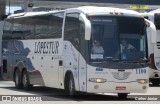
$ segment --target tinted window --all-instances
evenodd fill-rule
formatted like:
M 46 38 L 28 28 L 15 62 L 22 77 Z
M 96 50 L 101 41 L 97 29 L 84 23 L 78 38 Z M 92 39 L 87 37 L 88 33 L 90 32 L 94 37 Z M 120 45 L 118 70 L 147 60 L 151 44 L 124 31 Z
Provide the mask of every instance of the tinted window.
M 56 14 L 43 15 L 45 16 L 34 17 L 33 19 L 35 22 L 35 35 L 40 38 L 61 38 L 62 34 L 62 30 L 63 20 L 64 13 L 54 13 Z
M 8 19 L 5 23 L 4 32 L 4 37 L 20 39 L 36 39 L 53 38 L 61 38 L 62 36 L 62 30 L 63 20 L 64 12 L 60 12 L 62 13 L 57 13 L 44 15 L 29 17 L 17 18 L 9 20 Z M 11 27 L 13 23 L 13 28 L 11 28 Z
M 79 41 L 80 31 L 83 31 L 83 29 L 80 29 L 81 25 L 82 25 L 80 20 L 79 19 L 79 14 L 77 13 L 78 14 L 74 13 L 76 14 L 67 14 L 66 17 L 65 25 L 64 34 L 64 39 L 70 41 L 77 49 L 79 45 Z
M 145 60 L 147 59 L 147 55 L 146 36 L 146 32 L 144 18 L 132 17 L 116 17 L 104 16 L 106 17 L 97 16 L 93 17 L 93 15 L 90 19 L 92 26 L 92 30 L 91 39 L 89 42 L 88 47 L 91 61 L 102 61 L 107 60 L 105 61 L 112 60 L 130 61 L 134 61 L 138 62 L 140 60 Z
M 29 19 L 29 18 L 16 18 L 15 20 L 14 18 L 13 29 L 12 34 L 12 38 L 21 39 L 25 39 L 26 36 L 31 35 L 31 29 L 33 28 L 32 24 L 27 23 Z M 27 21 L 25 20 L 27 19 Z

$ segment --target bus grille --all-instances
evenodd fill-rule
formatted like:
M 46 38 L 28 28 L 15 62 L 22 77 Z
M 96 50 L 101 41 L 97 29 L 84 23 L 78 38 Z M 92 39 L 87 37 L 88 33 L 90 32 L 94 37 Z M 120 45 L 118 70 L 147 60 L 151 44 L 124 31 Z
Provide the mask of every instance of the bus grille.
M 132 72 L 112 72 L 113 77 L 119 80 L 124 80 L 128 78 L 131 73 Z

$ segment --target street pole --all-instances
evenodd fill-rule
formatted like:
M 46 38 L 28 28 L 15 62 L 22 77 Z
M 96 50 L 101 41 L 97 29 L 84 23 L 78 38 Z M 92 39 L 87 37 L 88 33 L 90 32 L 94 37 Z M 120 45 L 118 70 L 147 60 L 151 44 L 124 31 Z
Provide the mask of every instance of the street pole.
M 10 15 L 10 2 L 11 4 L 10 0 L 9 1 L 9 11 L 8 15 Z

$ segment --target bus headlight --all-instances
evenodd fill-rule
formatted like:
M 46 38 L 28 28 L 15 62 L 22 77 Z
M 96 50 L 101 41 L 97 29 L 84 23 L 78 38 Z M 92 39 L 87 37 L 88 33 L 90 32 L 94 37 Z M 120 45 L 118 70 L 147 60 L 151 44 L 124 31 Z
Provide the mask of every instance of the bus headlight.
M 141 84 L 145 84 L 149 82 L 148 79 L 137 79 L 137 82 Z
M 98 83 L 104 83 L 108 80 L 107 79 L 101 78 L 89 78 L 90 83 L 91 82 Z

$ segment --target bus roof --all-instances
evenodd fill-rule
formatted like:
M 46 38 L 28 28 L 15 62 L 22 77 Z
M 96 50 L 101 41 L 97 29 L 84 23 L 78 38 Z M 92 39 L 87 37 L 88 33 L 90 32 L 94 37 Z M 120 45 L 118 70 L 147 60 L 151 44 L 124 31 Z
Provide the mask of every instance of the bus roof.
M 123 9 L 111 7 L 104 7 L 88 6 L 81 6 L 83 7 L 71 8 L 63 10 L 55 10 L 47 12 L 43 11 L 45 12 L 27 12 L 15 14 L 13 14 L 10 16 L 7 17 L 9 18 L 24 17 L 39 15 L 42 15 L 52 13 L 63 11 L 66 11 L 68 13 L 78 12 L 80 13 L 89 14 L 87 15 L 92 14 L 103 13 L 104 15 L 104 13 L 108 14 L 112 12 L 113 13 L 122 13 L 126 15 L 130 15 L 134 16 L 132 15 L 136 16 L 140 16 L 141 15 L 137 12 L 136 11 Z
M 19 17 L 30 16 L 39 15 L 48 14 L 48 12 L 24 12 L 22 13 L 13 14 L 7 17 L 9 18 L 13 18 L 16 17 L 14 18 Z
M 111 7 L 103 7 L 89 6 L 82 6 L 82 7 L 67 9 L 69 11 L 79 10 L 84 13 L 86 14 L 93 13 L 107 13 L 114 12 L 118 12 L 121 13 L 119 12 L 127 14 L 132 14 L 139 15 L 139 13 L 135 11 L 131 10 L 117 8 Z

